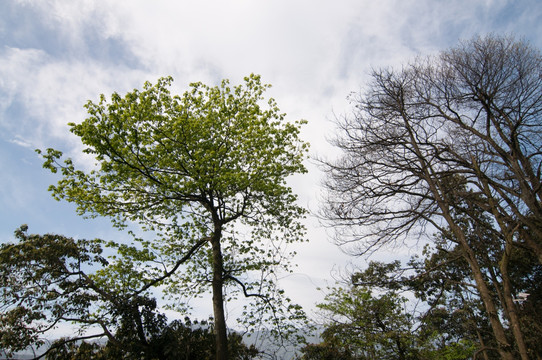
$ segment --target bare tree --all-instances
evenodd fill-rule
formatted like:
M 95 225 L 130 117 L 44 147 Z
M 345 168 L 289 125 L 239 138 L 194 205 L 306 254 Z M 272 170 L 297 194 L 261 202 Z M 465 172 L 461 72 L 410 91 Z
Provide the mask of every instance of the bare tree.
M 514 359 L 514 347 L 507 338 L 500 316 L 499 301 L 495 299 L 482 272 L 475 253 L 454 216 L 458 211 L 468 214 L 463 204 L 480 207 L 489 215 L 502 235 L 501 278 L 505 279 L 501 304 L 511 325 L 518 352 L 524 360 L 527 354 L 512 298 L 512 287 L 507 276 L 507 263 L 512 246 L 524 246 L 533 250 L 541 261 L 541 199 L 542 122 L 540 117 L 542 90 L 542 64 L 540 53 L 522 42 L 509 37 L 488 36 L 467 41 L 437 57 L 417 60 L 399 71 L 383 70 L 374 71 L 367 92 L 351 98 L 355 105 L 353 114 L 339 120 L 340 135 L 332 142 L 344 152 L 338 160 L 321 162 L 328 175 L 325 184 L 329 194 L 321 214 L 336 230 L 336 240 L 341 245 L 353 244 L 349 249 L 359 254 L 378 249 L 382 245 L 401 242 L 415 235 L 423 236 L 428 226 L 444 232 L 445 226 L 451 230 L 469 265 L 503 359 Z
M 431 89 L 431 95 L 419 99 L 427 102 L 432 115 L 442 120 L 450 135 L 449 154 L 470 176 L 470 180 L 487 199 L 486 210 L 494 215 L 504 232 L 504 227 L 519 231 L 527 246 L 535 252 L 542 264 L 542 183 L 541 179 L 542 161 L 542 62 L 541 53 L 523 42 L 519 42 L 509 37 L 496 37 L 492 36 L 473 40 L 442 54 L 439 71 L 424 77 L 425 87 Z

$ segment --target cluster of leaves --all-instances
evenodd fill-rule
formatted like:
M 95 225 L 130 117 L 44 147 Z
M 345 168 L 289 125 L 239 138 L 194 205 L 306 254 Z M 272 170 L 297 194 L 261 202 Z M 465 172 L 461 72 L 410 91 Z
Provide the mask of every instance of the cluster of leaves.
M 151 339 L 146 347 L 142 348 L 134 339 L 128 328 L 120 328 L 116 335 L 124 343 L 122 348 L 111 342 L 102 345 L 97 342 L 66 342 L 66 339 L 59 339 L 51 345 L 51 349 L 44 358 L 48 360 L 138 360 L 144 359 L 153 360 L 210 360 L 215 359 L 215 345 L 212 321 L 191 321 L 187 316 L 184 321 L 176 320 L 164 327 Z M 228 336 L 229 355 L 235 360 L 247 360 L 260 358 L 261 352 L 253 345 L 248 346 L 244 343 L 241 335 L 232 331 Z
M 133 265 L 145 258 L 145 252 L 139 252 L 134 248 L 121 246 L 115 258 L 104 256 L 104 242 L 100 240 L 76 240 L 59 235 L 39 235 L 27 233 L 27 226 L 23 226 L 14 233 L 19 242 L 2 244 L 0 248 L 0 286 L 2 298 L 0 316 L 0 346 L 8 356 L 16 352 L 47 345 L 47 334 L 62 323 L 78 324 L 80 327 L 72 337 L 55 340 L 39 358 L 56 359 L 214 359 L 213 325 L 206 322 L 174 321 L 168 325 L 166 317 L 157 310 L 156 300 L 149 295 L 149 279 Z M 247 347 L 239 334 L 232 332 L 229 336 L 230 353 L 233 359 L 251 359 L 260 352 L 253 346 Z M 106 346 L 99 346 L 96 340 L 107 339 Z

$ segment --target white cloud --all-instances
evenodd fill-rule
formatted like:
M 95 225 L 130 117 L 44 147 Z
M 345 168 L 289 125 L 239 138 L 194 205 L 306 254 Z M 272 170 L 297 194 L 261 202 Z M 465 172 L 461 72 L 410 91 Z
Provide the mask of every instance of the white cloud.
M 15 136 L 15 138 L 10 140 L 10 142 L 16 145 L 26 148 L 30 149 L 34 149 L 35 147 L 26 139 L 24 139 L 19 136 Z
M 99 93 L 109 94 L 115 91 L 125 92 L 141 85 L 146 80 L 146 75 L 140 71 L 90 61 L 84 62 L 54 59 L 44 52 L 36 49 L 20 49 L 6 48 L 0 62 L 0 109 L 4 114 L 0 120 L 0 126 L 8 130 L 4 133 L 11 142 L 15 137 L 36 148 L 50 147 L 54 144 L 61 144 L 62 148 L 71 155 L 78 157 L 82 148 L 80 141 L 69 133 L 68 122 L 79 122 L 87 116 L 83 106 L 89 100 L 97 100 Z M 20 110 L 14 112 L 8 111 L 11 106 Z

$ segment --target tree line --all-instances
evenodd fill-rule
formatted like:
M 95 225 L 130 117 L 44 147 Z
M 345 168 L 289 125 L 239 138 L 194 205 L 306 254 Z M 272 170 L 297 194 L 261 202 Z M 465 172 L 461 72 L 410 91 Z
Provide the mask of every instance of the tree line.
M 108 358 L 112 353 L 127 359 L 177 359 L 202 358 L 229 359 L 273 358 L 272 354 L 244 345 L 239 334 L 227 330 L 224 303 L 241 297 L 249 300 L 239 321 L 247 332 L 266 331 L 280 344 L 299 341 L 299 330 L 311 324 L 306 315 L 277 285 L 277 274 L 290 269 L 292 258 L 285 245 L 304 240 L 303 218 L 308 214 L 286 182 L 288 176 L 303 172 L 308 145 L 298 137 L 303 122 L 288 123 L 273 99 L 262 96 L 267 88 L 257 75 L 249 75 L 243 85 L 231 87 L 226 80 L 214 88 L 197 82 L 181 96 L 169 94 L 170 77 L 121 96 L 117 93 L 86 105 L 90 117 L 70 128 L 96 160 L 95 168 L 83 171 L 56 149 L 41 150 L 45 168 L 61 175 L 61 181 L 49 188 L 55 198 L 75 203 L 80 216 L 104 216 L 133 236 L 131 244 L 99 240 L 77 240 L 56 234 L 29 234 L 27 225 L 15 231 L 17 242 L 0 246 L 0 346 L 7 354 L 44 343 L 43 337 L 63 321 L 79 324 L 83 332 L 55 341 L 40 358 Z M 540 359 L 542 326 L 542 60 L 540 51 L 510 36 L 475 37 L 435 56 L 417 59 L 398 69 L 376 69 L 364 91 L 351 95 L 352 112 L 336 120 L 337 132 L 332 142 L 342 153 L 337 159 L 318 159 L 326 176 L 323 186 L 327 192 L 319 214 L 324 224 L 334 229 L 334 241 L 355 256 L 367 255 L 380 249 L 415 241 L 424 244 L 423 251 L 406 262 L 370 262 L 368 268 L 353 272 L 343 286 L 332 288 L 319 308 L 325 319 L 321 343 L 303 345 L 298 356 L 302 359 Z M 182 311 L 187 297 L 212 292 L 213 319 L 202 328 L 189 321 L 168 323 L 157 307 L 153 290 L 161 289 L 171 305 Z M 207 348 L 205 355 L 191 355 L 186 346 L 196 349 Z M 95 338 L 107 338 L 105 347 L 87 341 Z M 130 228 L 136 223 L 147 237 Z M 197 332 L 200 340 L 190 342 Z

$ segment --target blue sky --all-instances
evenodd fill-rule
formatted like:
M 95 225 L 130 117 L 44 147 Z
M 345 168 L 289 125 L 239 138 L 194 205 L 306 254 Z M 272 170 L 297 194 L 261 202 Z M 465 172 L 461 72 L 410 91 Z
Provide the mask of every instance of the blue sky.
M 311 143 L 312 154 L 324 156 L 333 152 L 326 140 L 334 131 L 331 119 L 349 110 L 346 98 L 350 92 L 362 90 L 371 68 L 399 66 L 416 56 L 434 54 L 476 34 L 512 34 L 530 41 L 533 46 L 542 48 L 542 5 L 539 1 L 473 0 L 444 1 L 436 0 L 309 0 L 162 1 L 48 0 L 1 0 L 0 5 L 0 169 L 0 242 L 10 241 L 14 230 L 25 222 L 34 233 L 52 232 L 77 237 L 114 239 L 120 236 L 105 219 L 85 220 L 77 216 L 72 205 L 53 200 L 46 188 L 58 179 L 43 169 L 34 149 L 51 147 L 61 150 L 84 167 L 89 166 L 91 159 L 83 157 L 78 139 L 69 133 L 67 123 L 82 121 L 85 117 L 84 104 L 90 99 L 97 99 L 99 94 L 124 93 L 158 77 L 170 75 L 175 78 L 174 89 L 181 93 L 193 80 L 214 84 L 227 77 L 235 84 L 251 72 L 262 74 L 263 81 L 274 85 L 269 93 L 291 120 L 307 119 L 302 137 Z M 321 300 L 323 293 L 316 288 L 332 282 L 330 274 L 348 263 L 361 261 L 346 256 L 330 242 L 329 237 L 313 217 L 307 220 L 310 243 L 299 246 L 296 273 L 282 281 L 292 298 L 305 306 L 310 313 L 315 302 Z M 320 172 L 309 163 L 310 174 L 293 178 L 291 183 L 303 204 L 314 210 L 318 208 Z M 389 260 L 404 256 L 414 249 L 392 249 L 380 256 Z

